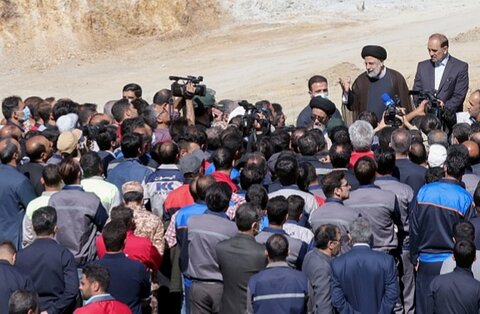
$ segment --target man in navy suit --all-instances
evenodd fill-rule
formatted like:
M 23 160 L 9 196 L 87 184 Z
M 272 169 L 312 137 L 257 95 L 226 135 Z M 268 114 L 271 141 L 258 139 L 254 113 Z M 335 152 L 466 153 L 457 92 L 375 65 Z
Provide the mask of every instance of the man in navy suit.
M 468 64 L 451 56 L 448 51 L 449 47 L 449 43 L 447 37 L 442 34 L 435 33 L 429 37 L 428 46 L 428 51 L 430 56 L 430 60 L 426 60 L 418 63 L 417 71 L 414 82 L 413 90 L 418 91 L 437 91 L 437 96 L 446 107 L 456 112 L 462 111 L 464 102 L 468 88 L 469 79 L 468 76 Z
M 368 220 L 360 216 L 350 224 L 350 235 L 353 243 L 353 247 L 351 251 L 337 258 L 332 261 L 332 289 L 331 296 L 333 306 L 341 313 L 380 313 L 389 314 L 393 312 L 393 309 L 399 297 L 399 286 L 397 278 L 396 268 L 393 257 L 384 253 L 372 250 L 369 244 L 373 240 L 372 229 Z

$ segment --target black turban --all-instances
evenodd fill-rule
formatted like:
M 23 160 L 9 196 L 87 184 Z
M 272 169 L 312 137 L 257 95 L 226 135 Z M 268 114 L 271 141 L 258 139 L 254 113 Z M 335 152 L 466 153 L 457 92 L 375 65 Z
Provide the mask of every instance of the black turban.
M 316 97 L 311 98 L 309 105 L 312 109 L 315 108 L 323 110 L 327 115 L 327 116 L 331 116 L 336 110 L 336 107 L 334 103 L 329 100 L 324 98 L 320 96 L 316 96 Z
M 369 45 L 364 47 L 363 48 L 361 54 L 362 58 L 364 58 L 367 56 L 371 56 L 383 61 L 387 58 L 387 53 L 385 49 L 383 47 L 374 45 Z

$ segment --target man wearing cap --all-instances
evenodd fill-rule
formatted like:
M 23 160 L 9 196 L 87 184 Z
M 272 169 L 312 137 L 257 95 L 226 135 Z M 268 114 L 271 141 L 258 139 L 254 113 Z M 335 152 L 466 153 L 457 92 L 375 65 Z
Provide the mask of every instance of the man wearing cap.
M 385 106 L 381 96 L 386 93 L 393 99 L 397 97 L 400 99 L 400 106 L 405 108 L 408 113 L 412 110 L 408 88 L 404 77 L 398 72 L 392 69 L 385 67 L 384 62 L 387 57 L 387 52 L 382 46 L 369 45 L 362 48 L 361 55 L 365 62 L 366 71 L 357 77 L 352 86 L 350 86 L 350 80 L 346 79 L 340 79 L 340 83 L 343 91 L 343 102 L 353 113 L 353 121 L 357 120 L 360 113 L 364 111 L 374 112 L 379 121 L 382 119 Z
M 213 120 L 212 109 L 216 102 L 215 99 L 215 92 L 209 88 L 205 96 L 195 96 L 193 99 L 193 104 L 195 116 L 195 125 L 207 128 L 211 127 L 211 124 Z
M 468 77 L 468 64 L 451 56 L 448 51 L 449 47 L 449 42 L 446 36 L 442 34 L 436 33 L 429 37 L 427 48 L 430 56 L 429 60 L 421 61 L 418 65 L 414 83 L 413 90 L 418 91 L 436 91 L 436 95 L 440 100 L 440 105 L 451 109 L 455 112 L 459 112 L 463 110 L 463 105 L 468 89 L 469 78 Z
M 70 155 L 73 157 L 78 157 L 79 153 L 78 152 L 79 141 L 82 135 L 82 131 L 78 129 L 72 129 L 74 130 L 61 133 L 57 141 L 57 149 L 60 154 L 64 157 Z M 51 163 L 58 164 L 64 159 L 56 158 L 57 159 L 50 158 L 47 163 Z

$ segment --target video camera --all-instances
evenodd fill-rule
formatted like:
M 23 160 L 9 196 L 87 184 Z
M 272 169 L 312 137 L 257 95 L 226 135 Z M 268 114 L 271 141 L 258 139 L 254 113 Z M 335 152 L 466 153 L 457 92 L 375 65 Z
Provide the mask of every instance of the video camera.
M 242 119 L 242 123 L 246 132 L 249 133 L 255 130 L 255 122 L 259 122 L 258 123 L 263 134 L 266 134 L 270 129 L 269 113 L 267 109 L 259 108 L 245 100 L 239 101 L 239 105 L 245 109 L 245 113 Z
M 396 108 L 400 105 L 400 101 L 399 96 L 395 95 L 393 100 L 387 93 L 383 93 L 381 97 L 385 107 L 384 118 L 384 120 L 385 124 L 394 127 L 398 127 L 402 125 L 402 121 L 397 118 L 397 115 L 402 115 L 402 113 Z
M 426 109 L 426 113 L 435 115 L 435 116 L 441 120 L 442 120 L 443 114 L 443 110 L 440 106 L 439 100 L 440 100 L 437 96 L 437 91 L 435 90 L 433 91 L 410 91 L 409 94 L 415 96 L 417 96 L 418 102 L 419 103 L 425 100 L 429 100 L 428 101 Z
M 182 97 L 192 99 L 195 95 L 200 96 L 205 96 L 207 89 L 206 85 L 199 84 L 203 81 L 203 76 L 197 76 L 199 77 L 191 76 L 184 77 L 176 76 L 169 76 L 169 79 L 175 81 L 171 85 L 171 89 L 173 96 L 178 97 Z M 192 83 L 195 87 L 195 91 L 192 93 L 187 92 L 186 87 L 187 83 Z M 179 81 L 184 81 L 181 83 L 177 82 Z

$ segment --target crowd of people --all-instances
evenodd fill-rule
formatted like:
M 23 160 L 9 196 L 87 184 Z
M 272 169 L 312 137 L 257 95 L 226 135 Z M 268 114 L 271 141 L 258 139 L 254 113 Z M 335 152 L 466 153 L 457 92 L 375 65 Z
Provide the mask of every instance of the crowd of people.
M 121 99 L 107 102 L 100 113 L 94 103 L 79 104 L 70 99 L 10 96 L 3 99 L 0 142 L 0 313 L 137 313 L 365 313 L 479 313 L 480 302 L 480 262 L 475 259 L 480 240 L 480 183 L 480 89 L 468 94 L 468 65 L 449 54 L 449 41 L 443 34 L 432 34 L 427 43 L 430 59 L 419 63 L 411 92 L 402 74 L 385 66 L 387 51 L 381 46 L 366 45 L 361 52 L 366 70 L 353 83 L 341 77 L 342 103 L 338 108 L 329 98 L 327 78 L 318 74 L 308 79 L 309 104 L 296 116 L 296 125 L 288 125 L 281 105 L 264 100 L 251 104 L 246 101 L 216 100 L 214 90 L 203 91 L 192 82 L 155 93 L 151 104 L 142 98 L 142 88 L 135 83 L 124 85 Z

